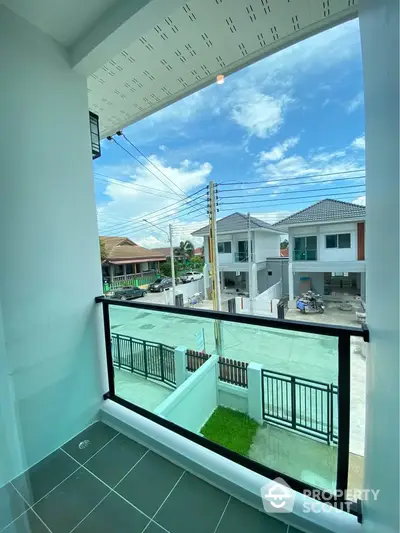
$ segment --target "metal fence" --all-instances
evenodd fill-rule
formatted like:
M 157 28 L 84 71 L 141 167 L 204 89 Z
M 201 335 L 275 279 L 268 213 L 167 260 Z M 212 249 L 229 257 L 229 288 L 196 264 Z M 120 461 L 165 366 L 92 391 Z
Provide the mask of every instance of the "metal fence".
M 330 443 L 337 442 L 337 386 L 331 384 L 266 370 L 262 370 L 263 418 L 278 425 L 289 428 Z
M 131 279 L 121 279 L 111 282 L 104 283 L 103 288 L 103 292 L 106 293 L 112 290 L 123 287 L 137 287 L 149 284 L 156 280 L 159 275 L 156 273 L 152 274 L 142 274 L 132 275 Z
M 174 348 L 160 343 L 156 343 L 119 334 L 111 334 L 112 344 L 112 354 L 114 366 L 136 373 L 145 377 L 154 379 L 168 384 L 174 386 L 176 385 L 175 372 Z
M 230 359 L 219 356 L 219 380 L 239 386 L 248 388 L 247 371 L 248 364 L 249 363 Z M 192 350 L 187 350 L 187 370 L 194 371 L 201 367 L 203 363 L 209 359 L 211 355 L 205 353 Z

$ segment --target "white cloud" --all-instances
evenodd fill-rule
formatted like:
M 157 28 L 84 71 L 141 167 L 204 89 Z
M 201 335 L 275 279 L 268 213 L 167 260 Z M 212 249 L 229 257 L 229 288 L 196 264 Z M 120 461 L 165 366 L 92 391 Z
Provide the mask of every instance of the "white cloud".
M 365 206 L 366 204 L 366 196 L 364 195 L 355 199 L 352 203 L 354 204 L 361 205 Z
M 351 144 L 352 147 L 357 150 L 365 150 L 365 136 L 363 135 L 355 139 L 354 140 Z
M 239 91 L 235 96 L 235 102 L 232 107 L 231 116 L 232 120 L 247 130 L 249 134 L 261 138 L 265 138 L 277 132 L 283 121 L 283 113 L 287 105 L 292 101 L 289 97 L 284 95 L 279 98 L 275 98 L 253 89 Z
M 268 152 L 261 151 L 260 156 L 260 162 L 269 161 L 276 161 L 280 160 L 289 149 L 297 145 L 299 141 L 299 136 L 295 137 L 287 139 L 281 143 L 276 145 Z
M 156 235 L 158 242 L 167 238 L 162 231 L 158 232 L 155 228 L 148 226 L 142 220 L 148 215 L 152 222 L 161 226 L 164 230 L 168 230 L 168 223 L 185 224 L 182 219 L 204 217 L 206 213 L 205 198 L 193 200 L 193 210 L 185 204 L 179 203 L 170 207 L 180 201 L 184 195 L 176 188 L 178 194 L 172 199 L 172 193 L 166 185 L 172 186 L 160 173 L 160 176 L 167 185 L 161 183 L 143 167 L 125 164 L 120 166 L 99 168 L 100 172 L 118 179 L 124 177 L 125 184 L 108 182 L 103 194 L 111 199 L 107 202 L 98 207 L 98 221 L 100 234 L 119 234 L 130 237 L 136 242 L 142 241 L 152 235 Z M 186 160 L 179 165 L 174 167 L 168 166 L 161 160 L 154 156 L 149 157 L 157 167 L 187 194 L 205 185 L 212 170 L 211 164 L 207 162 L 202 163 Z M 169 193 L 170 199 L 159 196 L 156 191 L 150 191 L 154 194 L 133 188 L 138 185 L 154 188 L 163 193 Z M 151 212 L 160 210 L 157 214 L 150 217 Z M 200 210 L 195 211 L 198 206 Z
M 364 96 L 363 92 L 359 92 L 346 106 L 347 113 L 351 113 L 358 109 L 359 107 L 363 105 L 364 101 Z
M 159 147 L 159 151 L 160 150 L 165 152 L 167 149 L 168 148 L 164 145 L 160 145 Z

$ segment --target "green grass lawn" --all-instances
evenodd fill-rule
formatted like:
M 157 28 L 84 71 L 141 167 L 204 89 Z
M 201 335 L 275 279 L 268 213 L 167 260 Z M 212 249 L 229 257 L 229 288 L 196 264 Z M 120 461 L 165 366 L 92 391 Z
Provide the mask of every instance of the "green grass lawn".
M 225 407 L 218 407 L 201 429 L 201 434 L 210 440 L 222 445 L 229 449 L 247 457 L 249 449 L 259 425 L 258 423 L 245 414 Z

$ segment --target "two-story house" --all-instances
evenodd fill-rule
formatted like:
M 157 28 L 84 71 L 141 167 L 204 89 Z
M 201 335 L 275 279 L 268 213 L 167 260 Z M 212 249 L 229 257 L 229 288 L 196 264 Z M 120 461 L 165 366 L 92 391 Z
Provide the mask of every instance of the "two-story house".
M 218 256 L 220 281 L 222 290 L 243 293 L 252 297 L 266 290 L 270 284 L 268 281 L 267 258 L 280 258 L 280 249 L 281 231 L 259 219 L 254 217 L 249 217 L 237 212 L 217 221 Z M 210 264 L 209 233 L 209 226 L 205 226 L 191 234 L 196 237 L 204 237 L 204 256 L 206 266 Z M 251 283 L 248 282 L 251 276 Z
M 324 296 L 325 299 L 341 299 L 359 295 L 365 301 L 365 279 L 366 273 L 365 250 L 365 207 L 346 202 L 329 199 L 325 199 L 282 220 L 273 226 L 289 234 L 289 299 L 291 300 L 310 289 L 314 290 Z

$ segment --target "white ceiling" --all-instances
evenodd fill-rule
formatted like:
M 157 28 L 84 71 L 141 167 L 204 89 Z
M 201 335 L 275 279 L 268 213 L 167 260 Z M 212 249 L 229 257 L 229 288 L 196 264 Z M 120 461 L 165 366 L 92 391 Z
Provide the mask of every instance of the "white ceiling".
M 191 0 L 171 13 L 169 17 L 154 20 L 154 27 L 133 41 L 130 45 L 88 78 L 89 102 L 91 110 L 100 115 L 100 125 L 102 137 L 110 134 L 215 81 L 216 75 L 220 73 L 229 74 L 279 49 L 355 16 L 357 12 L 357 0 Z
M 4 4 L 18 15 L 22 17 L 48 35 L 65 46 L 69 46 L 75 42 L 84 32 L 91 28 L 94 23 L 104 12 L 104 11 L 118 0 L 0 0 Z

